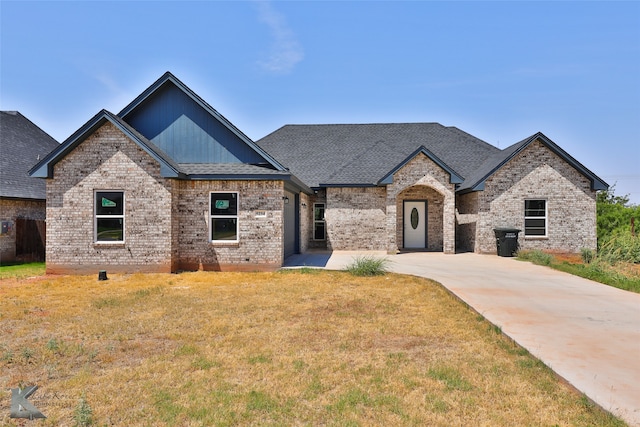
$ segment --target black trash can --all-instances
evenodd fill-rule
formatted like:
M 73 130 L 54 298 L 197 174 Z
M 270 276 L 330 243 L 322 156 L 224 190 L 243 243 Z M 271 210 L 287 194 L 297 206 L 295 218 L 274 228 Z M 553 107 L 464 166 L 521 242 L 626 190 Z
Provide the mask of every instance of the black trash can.
M 496 238 L 497 251 L 497 255 L 505 257 L 511 257 L 515 256 L 518 249 L 518 235 L 521 230 L 513 228 L 495 228 L 494 231 Z

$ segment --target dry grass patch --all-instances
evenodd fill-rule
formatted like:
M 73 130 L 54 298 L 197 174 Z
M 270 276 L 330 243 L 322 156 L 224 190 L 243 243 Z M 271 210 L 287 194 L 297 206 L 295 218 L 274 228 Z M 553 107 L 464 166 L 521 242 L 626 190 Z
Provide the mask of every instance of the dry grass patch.
M 9 417 L 10 388 L 35 384 L 41 387 L 30 400 L 48 417 L 41 425 L 75 425 L 84 414 L 95 425 L 156 425 L 165 426 L 216 425 L 489 425 L 623 425 L 620 421 L 594 407 L 560 382 L 546 367 L 506 339 L 479 316 L 471 312 L 434 282 L 407 276 L 354 277 L 346 273 L 312 271 L 265 273 L 188 273 L 177 275 L 110 275 L 110 281 L 100 282 L 94 277 L 62 277 L 23 281 L 13 279 L 0 281 L 0 386 L 4 394 L 0 408 L 0 423 L 15 425 Z

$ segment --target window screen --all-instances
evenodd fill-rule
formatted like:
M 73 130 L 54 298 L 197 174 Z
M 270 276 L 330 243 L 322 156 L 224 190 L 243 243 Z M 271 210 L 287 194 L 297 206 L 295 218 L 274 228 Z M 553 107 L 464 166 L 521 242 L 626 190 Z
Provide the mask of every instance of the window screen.
M 546 200 L 537 199 L 539 200 L 525 200 L 525 236 L 534 236 L 543 237 L 547 235 L 547 225 Z

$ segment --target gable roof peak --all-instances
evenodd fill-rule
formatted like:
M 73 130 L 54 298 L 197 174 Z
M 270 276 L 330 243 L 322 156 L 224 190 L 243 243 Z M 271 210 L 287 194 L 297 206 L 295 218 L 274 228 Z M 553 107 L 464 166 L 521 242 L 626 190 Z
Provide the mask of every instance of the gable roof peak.
M 249 137 L 180 80 L 168 70 L 151 85 L 117 114 L 118 117 L 129 123 L 128 116 L 133 115 L 140 108 L 157 92 L 167 84 L 172 84 L 189 98 L 209 115 L 225 127 L 240 140 L 267 163 L 277 170 L 283 171 L 287 169 L 259 146 Z
M 421 145 L 411 154 L 404 160 L 397 165 L 384 176 L 377 184 L 391 184 L 393 181 L 393 175 L 399 170 L 412 160 L 421 154 L 425 156 L 435 163 L 446 172 L 448 173 L 450 177 L 449 182 L 453 184 L 460 184 L 465 180 L 454 170 L 423 145 Z
M 53 177 L 53 167 L 57 163 L 104 124 L 110 122 L 131 140 L 160 163 L 162 175 L 168 177 L 180 177 L 181 175 L 179 168 L 175 162 L 170 158 L 159 148 L 129 125 L 119 117 L 103 108 L 80 128 L 33 167 L 28 172 L 30 176 L 40 178 L 49 178 Z
M 560 147 L 540 131 L 502 150 L 486 160 L 471 177 L 470 175 L 458 190 L 462 193 L 473 191 L 479 191 L 484 190 L 484 184 L 487 179 L 534 142 L 539 141 L 546 147 L 566 162 L 584 176 L 590 180 L 592 190 L 603 190 L 608 188 L 608 184 L 579 162 Z

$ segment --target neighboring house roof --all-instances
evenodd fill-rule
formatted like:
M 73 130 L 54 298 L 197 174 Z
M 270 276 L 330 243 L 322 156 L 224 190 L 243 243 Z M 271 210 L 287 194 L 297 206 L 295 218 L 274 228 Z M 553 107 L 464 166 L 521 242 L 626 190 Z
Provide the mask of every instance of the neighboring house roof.
M 386 182 L 391 174 L 419 153 L 424 153 L 451 174 L 451 182 L 458 183 L 466 176 L 472 174 L 479 164 L 501 150 L 454 127 L 446 127 L 437 123 L 394 123 L 387 124 L 286 125 L 256 142 L 270 153 L 310 187 L 349 185 L 379 185 Z
M 28 173 L 30 168 L 51 151 L 59 146 L 58 142 L 20 113 L 16 111 L 0 111 L 0 197 L 4 197 L 45 200 L 46 196 L 45 181 L 31 178 Z
M 539 132 L 517 143 L 510 146 L 490 157 L 472 174 L 466 178 L 465 182 L 460 187 L 458 191 L 462 193 L 474 191 L 484 190 L 485 181 L 505 164 L 536 140 L 544 145 L 574 168 L 584 176 L 590 180 L 592 190 L 606 190 L 609 185 L 575 159 L 542 133 Z

